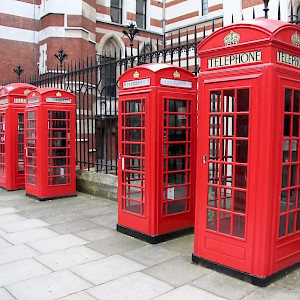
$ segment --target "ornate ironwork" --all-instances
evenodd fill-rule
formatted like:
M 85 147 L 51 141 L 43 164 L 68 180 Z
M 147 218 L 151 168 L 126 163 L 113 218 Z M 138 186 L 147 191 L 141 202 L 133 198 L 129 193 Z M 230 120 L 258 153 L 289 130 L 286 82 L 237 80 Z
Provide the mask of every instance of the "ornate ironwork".
M 20 64 L 13 70 L 17 75 L 18 77 L 18 81 L 20 81 L 21 75 L 24 71 L 24 68 L 21 67 Z
M 63 61 L 68 58 L 68 54 L 64 53 L 64 49 L 63 51 L 62 46 L 58 51 L 58 53 L 55 53 L 54 56 L 58 59 L 60 63 L 60 66 L 62 69 Z
M 264 4 L 264 9 L 263 9 L 265 13 L 265 17 L 267 20 L 268 16 L 268 12 L 269 10 L 268 6 L 269 0 L 263 0 Z

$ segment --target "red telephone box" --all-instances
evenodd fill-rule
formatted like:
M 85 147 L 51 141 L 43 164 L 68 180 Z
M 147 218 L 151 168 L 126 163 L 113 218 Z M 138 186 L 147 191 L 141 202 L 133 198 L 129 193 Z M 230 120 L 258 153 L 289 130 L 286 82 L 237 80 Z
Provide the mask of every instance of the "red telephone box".
M 26 97 L 28 93 L 36 88 L 35 86 L 24 83 L 13 83 L 5 86 L 0 89 L 0 186 L 8 190 L 12 190 L 23 189 L 25 185 L 24 178 L 24 111 L 26 104 Z
M 201 60 L 201 72 L 199 78 L 199 123 L 196 199 L 195 243 L 193 261 L 224 266 L 248 277 L 256 284 L 265 284 L 281 270 L 300 261 L 300 150 L 299 146 L 300 140 L 299 122 L 300 118 L 300 31 L 298 26 L 274 20 L 259 19 L 220 29 L 204 40 L 198 47 L 198 53 Z
M 28 94 L 27 99 L 27 104 L 25 110 L 25 151 L 26 155 L 25 182 L 25 188 L 26 194 L 37 198 L 43 200 L 76 195 L 75 153 L 75 95 L 60 89 L 52 88 L 40 88 Z
M 156 243 L 192 231 L 194 224 L 194 195 L 195 161 L 196 115 L 196 77 L 188 71 L 168 64 L 148 64 L 127 70 L 120 78 L 119 107 L 119 170 L 118 195 L 118 221 L 117 230 L 152 243 Z

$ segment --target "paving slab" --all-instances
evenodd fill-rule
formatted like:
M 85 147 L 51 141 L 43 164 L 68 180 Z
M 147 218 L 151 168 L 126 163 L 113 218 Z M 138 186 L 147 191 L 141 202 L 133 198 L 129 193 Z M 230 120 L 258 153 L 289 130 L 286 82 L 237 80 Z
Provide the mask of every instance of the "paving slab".
M 64 234 L 66 235 L 61 235 L 55 236 L 50 238 L 28 243 L 29 246 L 37 250 L 42 253 L 48 253 L 60 250 L 69 248 L 86 244 L 88 242 L 74 235 L 70 234 Z
M 83 291 L 81 292 L 80 292 L 64 297 L 60 298 L 60 300 L 95 300 L 96 298 L 88 294 L 87 292 Z
M 75 247 L 62 250 L 53 252 L 36 257 L 36 261 L 37 260 L 45 265 L 55 271 L 64 269 L 84 264 L 88 262 L 97 260 L 105 257 L 105 256 L 91 249 L 84 246 Z
M 107 228 L 104 227 L 100 225 L 98 225 L 98 227 L 87 230 L 79 231 L 74 234 L 88 241 L 93 242 L 99 241 L 105 239 L 115 237 L 119 235 L 119 233 L 114 230 Z
M 140 271 L 146 268 L 144 265 L 135 262 L 129 259 L 119 255 L 115 255 L 88 263 L 72 268 L 70 270 L 82 278 L 96 285 L 102 284 L 109 281 Z
M 11 243 L 10 243 L 6 240 L 1 237 L 0 238 L 0 249 L 6 247 L 11 246 Z
M 0 299 L 3 300 L 16 300 L 15 297 L 12 296 L 6 289 L 2 288 L 0 288 Z
M 286 275 L 280 279 L 276 281 L 277 284 L 283 286 L 284 286 L 297 291 L 300 292 L 300 270 L 298 267 L 297 269 L 290 272 Z M 300 296 L 299 297 L 300 299 Z
M 241 299 L 246 296 L 250 293 L 257 289 L 257 287 L 249 283 L 245 282 L 224 274 L 213 271 L 206 275 L 192 282 L 191 285 L 196 286 L 194 287 L 200 288 L 209 292 L 231 300 L 236 300 Z
M 0 265 L 24 259 L 33 257 L 39 254 L 40 253 L 36 251 L 30 247 L 26 245 L 22 244 L 18 245 L 9 246 L 4 248 L 0 248 Z
M 0 265 L 0 287 L 10 284 L 25 280 L 31 278 L 42 275 L 52 272 L 51 270 L 35 260 L 31 258 L 26 259 Z
M 11 207 L 4 207 L 0 208 L 0 213 L 1 219 L 3 215 L 10 214 L 18 213 L 19 211 L 18 209 Z
M 88 247 L 89 247 L 106 255 L 120 254 L 121 253 L 139 248 L 145 246 L 147 243 L 129 236 L 123 234 L 118 232 L 117 231 L 115 237 L 105 239 L 95 242 L 89 244 Z
M 22 231 L 30 229 L 35 228 L 41 227 L 49 225 L 49 224 L 41 220 L 37 219 L 25 219 L 19 221 L 2 224 L 0 224 L 0 228 L 5 231 L 9 233 L 14 232 Z
M 292 291 L 285 287 L 279 286 L 276 284 L 271 284 L 270 286 L 262 288 L 258 288 L 256 289 L 251 293 L 243 298 L 243 300 L 299 300 L 300 296 L 299 292 Z
M 106 227 L 110 228 L 114 230 L 116 229 L 117 221 L 117 211 L 116 211 L 113 213 L 103 214 L 103 215 L 91 218 L 91 221 L 97 224 L 102 225 Z
M 149 267 L 160 264 L 166 261 L 175 257 L 179 256 L 179 254 L 175 252 L 169 250 L 162 247 L 158 244 L 154 245 L 146 245 L 137 249 L 125 252 L 122 255 L 127 257 L 140 263 Z
M 142 273 L 137 272 L 127 276 L 114 280 L 87 290 L 87 292 L 93 296 L 98 299 L 115 300 L 115 299 L 122 300 L 137 300 L 141 299 L 145 300 L 152 299 L 173 289 L 172 286 L 152 277 Z
M 30 242 L 48 238 L 59 235 L 55 232 L 47 228 L 43 227 L 38 227 L 40 228 L 35 228 L 27 230 L 10 233 L 5 233 L 1 235 L 3 237 L 8 241 L 13 244 L 17 244 L 28 243 Z
M 145 269 L 143 272 L 170 284 L 175 287 L 178 287 L 191 282 L 211 272 L 209 269 L 196 265 L 191 262 L 191 256 L 179 256 L 166 261 L 150 268 Z
M 80 278 L 68 270 L 61 270 L 63 271 L 54 272 L 46 275 L 40 276 L 13 284 L 6 286 L 6 288 L 12 295 L 18 299 L 27 300 L 51 300 L 66 296 L 70 294 L 84 290 L 92 286 L 91 284 Z
M 53 225 L 48 226 L 48 228 L 58 233 L 62 234 L 71 233 L 75 233 L 81 231 L 90 229 L 95 228 L 100 225 L 98 225 L 86 219 L 76 219 L 78 220 L 74 220 L 59 224 Z
M 190 234 L 185 236 L 167 241 L 163 243 L 161 243 L 161 246 L 172 251 L 179 253 L 183 255 L 192 255 L 194 247 L 194 235 L 192 234 Z
M 27 219 L 21 215 L 17 214 L 4 214 L 6 215 L 2 215 L 0 219 L 0 228 L 2 228 L 2 226 L 6 226 L 7 224 L 5 223 L 17 222 L 15 221 L 23 220 Z
M 216 295 L 210 293 L 189 285 L 185 285 L 181 287 L 180 287 L 169 292 L 163 295 L 156 298 L 154 299 L 157 300 L 181 300 L 185 299 L 192 300 L 225 300 L 225 298 L 220 297 Z

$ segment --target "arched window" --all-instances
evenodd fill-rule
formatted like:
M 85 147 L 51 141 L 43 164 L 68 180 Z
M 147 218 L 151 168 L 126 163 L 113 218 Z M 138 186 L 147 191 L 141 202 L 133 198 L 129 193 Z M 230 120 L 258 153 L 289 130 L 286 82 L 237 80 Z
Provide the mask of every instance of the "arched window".
M 145 44 L 142 49 L 141 48 L 140 55 L 139 64 L 144 64 L 149 63 L 151 62 L 151 58 L 150 56 L 152 51 L 154 50 L 152 46 L 150 45 L 152 44 Z
M 101 60 L 100 77 L 102 85 L 102 96 L 107 97 L 116 97 L 117 68 L 116 61 L 118 57 L 120 52 L 120 48 L 117 41 L 114 37 L 110 37 L 105 43 L 103 47 L 100 60 Z

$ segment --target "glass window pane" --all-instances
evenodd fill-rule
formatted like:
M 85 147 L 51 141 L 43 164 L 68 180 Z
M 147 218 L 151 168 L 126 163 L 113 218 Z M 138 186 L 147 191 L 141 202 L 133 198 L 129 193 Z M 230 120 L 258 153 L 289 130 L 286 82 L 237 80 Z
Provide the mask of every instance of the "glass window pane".
M 234 110 L 234 90 L 225 90 L 224 93 L 223 98 L 224 96 L 224 104 L 223 111 L 226 112 L 233 112 Z
M 185 206 L 185 202 L 187 201 L 183 200 L 179 200 L 181 201 L 176 201 L 168 202 L 167 207 L 168 205 L 168 214 L 173 214 L 186 211 Z
M 208 229 L 212 230 L 217 231 L 217 211 L 209 209 L 207 211 L 207 229 Z
M 296 200 L 295 202 L 296 198 L 295 200 L 296 196 L 296 189 L 291 189 L 290 192 L 290 203 L 289 207 L 290 205 L 289 209 L 292 210 L 296 208 Z
M 293 118 L 293 136 L 295 137 L 299 137 L 299 116 L 294 115 Z
M 281 237 L 285 235 L 286 231 L 286 215 L 282 215 L 284 216 L 280 216 L 279 234 L 279 237 Z
M 248 115 L 238 115 L 237 117 L 236 132 L 237 130 L 236 135 L 238 137 L 248 137 L 248 132 L 249 120 Z
M 295 90 L 294 93 L 294 100 L 293 111 L 296 112 L 300 112 L 299 109 L 300 93 L 299 91 Z
M 235 187 L 244 188 L 246 188 L 247 184 L 247 167 L 245 166 L 235 166 Z
M 217 187 L 209 186 L 208 189 L 208 206 L 212 207 L 216 207 L 217 209 L 218 205 L 218 193 L 219 189 Z
M 300 211 L 298 211 L 297 214 L 296 227 L 296 231 L 299 231 L 300 229 Z
M 221 188 L 221 199 L 220 208 L 223 209 L 231 211 L 232 201 L 232 190 L 230 189 Z
M 218 116 L 210 116 L 210 136 L 220 136 L 220 117 Z
M 291 180 L 290 184 L 291 186 L 295 186 L 297 181 L 296 180 L 298 173 L 298 165 L 292 165 L 291 168 Z
M 285 115 L 284 118 L 284 136 L 289 137 L 291 136 L 291 116 L 289 115 Z
M 248 141 L 246 140 L 236 140 L 236 162 L 239 163 L 247 163 L 248 159 Z
M 234 215 L 233 234 L 233 235 L 237 237 L 244 238 L 245 236 L 245 217 L 241 216 Z
M 282 191 L 281 193 L 280 204 L 280 212 L 286 212 L 287 210 L 287 205 L 288 195 L 288 191 L 284 190 L 286 191 Z
M 235 191 L 234 194 L 234 211 L 237 212 L 245 214 L 246 210 L 246 192 L 239 191 Z
M 239 89 L 237 92 L 237 110 L 238 112 L 245 111 L 249 111 L 249 89 Z
M 222 185 L 228 186 L 232 186 L 232 179 L 233 165 L 227 164 L 223 164 L 222 167 Z
M 210 93 L 210 112 L 220 112 L 221 103 L 220 102 L 221 96 L 221 92 L 219 91 L 215 91 Z
M 293 140 L 292 142 L 291 140 L 291 145 L 292 143 L 291 148 L 292 162 L 297 162 L 299 160 L 298 157 L 298 146 L 299 148 L 298 143 L 299 143 L 298 140 Z
M 294 227 L 295 213 L 291 213 L 290 215 L 289 213 L 288 228 L 288 234 L 293 233 L 294 231 Z
M 219 160 L 220 147 L 220 143 L 219 140 L 215 139 L 210 139 L 210 144 L 209 159 L 214 160 Z
M 231 218 L 231 214 L 229 213 L 220 212 L 220 232 L 226 234 L 230 234 Z
M 234 117 L 232 116 L 224 116 L 223 119 L 223 136 L 226 137 L 232 137 L 234 134 Z
M 219 182 L 219 164 L 215 163 L 209 163 L 209 183 L 214 184 L 218 184 Z
M 283 143 L 283 162 L 288 162 L 289 160 L 289 145 L 290 141 L 288 140 L 284 140 Z
M 291 110 L 291 100 L 292 90 L 290 89 L 285 89 L 285 112 L 290 112 Z
M 233 144 L 234 144 L 233 140 L 231 140 L 225 139 L 227 140 L 223 140 L 222 143 L 223 151 L 222 160 L 226 162 L 233 162 L 233 154 L 234 156 L 233 148 Z
M 288 182 L 289 170 L 289 166 L 283 166 L 282 169 L 282 188 L 284 188 L 288 186 Z

